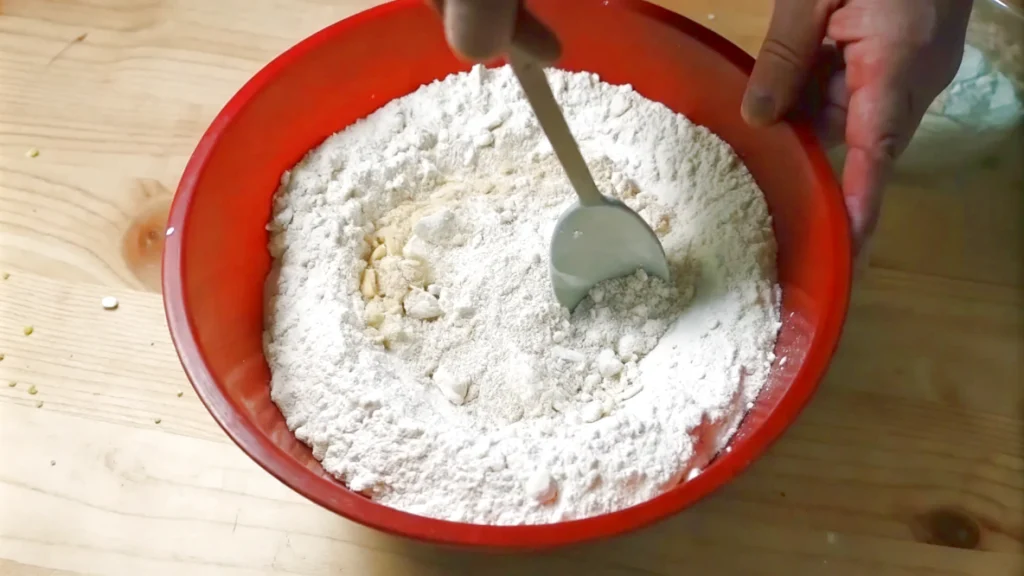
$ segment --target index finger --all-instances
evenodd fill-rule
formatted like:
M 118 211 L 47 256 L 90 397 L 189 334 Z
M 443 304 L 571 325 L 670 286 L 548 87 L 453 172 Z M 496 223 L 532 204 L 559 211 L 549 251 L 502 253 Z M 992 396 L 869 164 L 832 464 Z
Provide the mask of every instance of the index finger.
M 923 117 L 929 102 L 923 98 L 918 85 L 908 81 L 910 67 L 914 64 L 907 53 L 894 46 L 865 42 L 860 42 L 846 47 L 848 59 L 848 79 L 850 94 L 845 139 L 849 150 L 843 174 L 843 189 L 851 219 L 855 239 L 859 244 L 864 242 L 873 231 L 880 213 L 882 193 L 897 158 L 907 146 Z

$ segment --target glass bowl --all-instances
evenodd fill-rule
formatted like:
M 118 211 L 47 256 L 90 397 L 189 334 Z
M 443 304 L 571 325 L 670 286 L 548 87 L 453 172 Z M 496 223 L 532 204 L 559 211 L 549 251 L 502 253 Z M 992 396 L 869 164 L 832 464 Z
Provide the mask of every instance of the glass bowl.
M 1024 119 L 1024 13 L 1000 0 L 977 0 L 974 5 L 967 33 L 964 56 L 956 77 L 930 106 L 918 130 L 897 164 L 899 172 L 930 172 L 964 166 L 987 156 L 1017 130 Z

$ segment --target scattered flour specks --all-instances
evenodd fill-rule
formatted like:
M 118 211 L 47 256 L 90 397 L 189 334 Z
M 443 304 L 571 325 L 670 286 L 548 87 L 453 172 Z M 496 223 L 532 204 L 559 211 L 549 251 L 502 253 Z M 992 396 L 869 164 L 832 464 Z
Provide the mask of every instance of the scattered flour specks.
M 775 242 L 764 197 L 733 151 L 712 133 L 624 86 L 610 86 L 591 74 L 550 71 L 548 75 L 601 189 L 635 208 L 660 235 L 674 273 L 671 285 L 639 273 L 600 284 L 572 314 L 555 303 L 548 275 L 548 247 L 552 226 L 574 197 L 510 70 L 473 68 L 396 100 L 323 143 L 282 178 L 268 226 L 274 267 L 267 284 L 265 351 L 272 372 L 271 393 L 293 431 L 336 478 L 383 504 L 425 516 L 485 524 L 544 523 L 596 515 L 646 501 L 703 468 L 728 440 L 766 380 L 779 325 L 779 292 L 775 278 Z

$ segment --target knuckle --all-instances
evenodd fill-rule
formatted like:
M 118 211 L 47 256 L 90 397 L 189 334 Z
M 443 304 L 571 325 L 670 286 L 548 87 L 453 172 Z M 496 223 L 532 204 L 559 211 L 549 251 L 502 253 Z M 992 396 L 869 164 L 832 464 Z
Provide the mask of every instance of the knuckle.
M 900 34 L 904 40 L 909 45 L 916 48 L 923 48 L 932 44 L 937 36 L 938 26 L 938 17 L 935 7 L 930 3 L 924 2 L 921 7 L 923 9 L 911 20 L 903 20 L 903 26 L 900 26 Z
M 937 92 L 940 92 L 954 80 L 959 69 L 964 56 L 964 46 L 959 43 L 944 60 L 940 66 L 941 71 L 939 78 L 941 85 Z
M 883 133 L 876 141 L 874 148 L 879 158 L 886 162 L 892 162 L 896 160 L 901 150 L 903 137 L 895 133 Z
M 859 233 L 858 235 L 862 238 L 862 242 L 873 236 L 876 233 L 880 219 L 879 211 L 873 211 L 867 215 L 861 223 Z
M 840 8 L 843 4 L 844 0 L 818 0 L 813 7 L 815 16 L 817 22 L 824 22 L 829 16 Z
M 767 38 L 761 48 L 761 58 L 770 58 L 793 69 L 801 69 L 804 65 L 803 60 L 797 52 L 789 45 L 775 38 Z
M 913 118 L 918 111 L 920 99 L 914 90 L 909 90 L 904 94 L 903 101 L 902 118 Z
M 914 131 L 918 114 L 918 98 L 913 90 L 907 90 L 896 98 L 893 108 L 887 122 L 878 131 L 876 137 L 872 139 L 872 148 L 875 152 L 877 159 L 888 165 L 897 160 L 907 146 Z

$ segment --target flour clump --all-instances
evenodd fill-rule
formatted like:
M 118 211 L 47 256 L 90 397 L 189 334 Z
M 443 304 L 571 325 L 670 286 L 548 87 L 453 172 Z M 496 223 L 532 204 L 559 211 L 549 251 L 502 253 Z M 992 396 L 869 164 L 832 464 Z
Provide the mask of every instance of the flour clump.
M 298 439 L 309 445 L 326 470 L 353 489 L 391 507 L 427 516 L 483 524 L 545 523 L 606 513 L 649 500 L 701 468 L 725 445 L 767 379 L 778 329 L 780 295 L 775 276 L 775 241 L 764 197 L 733 151 L 712 133 L 624 86 L 609 86 L 590 73 L 547 72 L 600 189 L 635 209 L 659 235 L 673 274 L 669 283 L 642 272 L 600 283 L 572 313 L 558 305 L 551 290 L 547 252 L 553 225 L 575 197 L 510 70 L 475 67 L 400 98 L 327 140 L 282 178 L 268 226 L 273 264 L 266 295 L 265 352 L 271 371 L 271 396 Z

